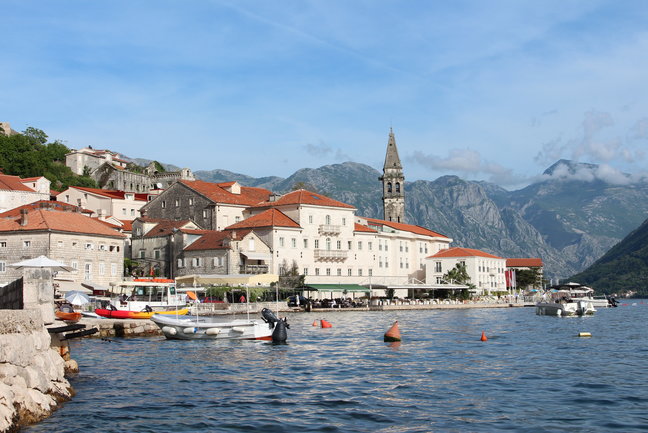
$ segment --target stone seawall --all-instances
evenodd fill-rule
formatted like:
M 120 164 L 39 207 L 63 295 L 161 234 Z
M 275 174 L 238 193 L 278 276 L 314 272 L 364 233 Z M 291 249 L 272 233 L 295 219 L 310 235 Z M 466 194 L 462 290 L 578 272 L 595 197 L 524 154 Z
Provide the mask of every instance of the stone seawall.
M 15 432 L 22 426 L 38 422 L 51 414 L 61 402 L 68 400 L 72 397 L 73 391 L 65 376 L 65 362 L 61 356 L 59 348 L 51 346 L 51 338 L 43 323 L 42 317 L 39 310 L 0 310 L 0 433 Z

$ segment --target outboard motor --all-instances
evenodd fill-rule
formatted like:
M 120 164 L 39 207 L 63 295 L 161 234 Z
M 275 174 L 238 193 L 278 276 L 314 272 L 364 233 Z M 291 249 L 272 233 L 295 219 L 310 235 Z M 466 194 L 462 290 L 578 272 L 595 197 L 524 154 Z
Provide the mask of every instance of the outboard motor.
M 282 320 L 277 318 L 273 312 L 267 308 L 263 308 L 261 313 L 264 321 L 269 324 L 270 328 L 274 328 L 272 335 L 272 339 L 274 343 L 285 343 L 287 339 L 287 330 L 289 327 L 286 317 Z

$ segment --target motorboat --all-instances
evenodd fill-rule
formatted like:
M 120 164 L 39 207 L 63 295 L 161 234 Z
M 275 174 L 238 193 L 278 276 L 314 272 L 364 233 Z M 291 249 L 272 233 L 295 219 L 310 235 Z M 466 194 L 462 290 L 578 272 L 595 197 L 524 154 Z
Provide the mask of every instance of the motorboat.
M 149 278 L 141 278 L 131 281 L 124 281 L 110 284 L 114 287 L 110 290 L 113 294 L 110 298 L 108 309 L 113 310 L 113 309 L 132 312 L 168 311 L 182 309 L 187 305 L 186 298 L 186 294 L 181 294 L 176 291 L 175 281 L 171 279 Z
M 79 321 L 82 317 L 82 313 L 74 311 L 72 305 L 68 304 L 62 304 L 55 312 L 55 316 L 57 320 L 61 320 L 70 323 L 75 323 Z
M 574 299 L 572 295 L 578 293 L 573 291 L 568 287 L 561 286 L 557 289 L 554 289 L 544 294 L 542 300 L 536 304 L 536 314 L 562 317 L 571 316 L 593 315 L 596 311 L 591 301 L 586 299 Z
M 123 319 L 150 319 L 155 314 L 174 316 L 183 316 L 189 313 L 189 309 L 185 308 L 176 310 L 158 311 L 154 311 L 151 309 L 146 309 L 143 311 L 120 310 L 115 308 L 107 308 L 109 309 L 95 308 L 95 314 L 104 318 Z
M 150 319 L 158 325 L 166 338 L 187 340 L 200 339 L 225 340 L 268 340 L 282 342 L 286 341 L 286 328 L 289 327 L 285 319 L 278 319 L 269 309 L 263 308 L 261 319 L 239 318 L 231 318 L 221 319 L 213 317 L 207 317 L 189 316 L 177 317 L 170 315 L 154 314 Z
M 572 282 L 569 282 L 562 286 L 559 286 L 559 290 L 567 290 L 569 293 L 569 297 L 574 301 L 581 301 L 590 302 L 594 308 L 599 308 L 616 307 L 617 304 L 615 299 L 606 295 L 598 296 L 594 296 L 594 289 L 587 286 Z

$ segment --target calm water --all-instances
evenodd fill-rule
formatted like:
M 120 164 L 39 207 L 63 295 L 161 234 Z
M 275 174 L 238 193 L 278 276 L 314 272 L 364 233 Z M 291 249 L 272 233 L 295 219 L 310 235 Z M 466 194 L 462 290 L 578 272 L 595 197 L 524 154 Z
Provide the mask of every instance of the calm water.
M 117 339 L 113 342 L 89 339 L 73 343 L 72 352 L 82 371 L 72 382 L 77 394 L 49 419 L 24 431 L 33 432 L 307 432 L 552 431 L 648 431 L 648 386 L 642 374 L 648 364 L 647 305 L 638 300 L 636 304 L 598 311 L 594 317 L 564 318 L 536 316 L 533 308 L 400 312 L 370 312 L 290 315 L 289 344 L 281 345 L 259 342 L 168 341 L 160 337 L 150 338 Z M 395 319 L 399 321 L 403 342 L 396 347 L 382 341 L 383 335 Z M 324 329 L 311 326 L 313 321 L 321 316 L 333 323 L 334 328 Z M 592 332 L 592 338 L 577 338 L 578 332 Z M 483 329 L 490 340 L 479 341 Z

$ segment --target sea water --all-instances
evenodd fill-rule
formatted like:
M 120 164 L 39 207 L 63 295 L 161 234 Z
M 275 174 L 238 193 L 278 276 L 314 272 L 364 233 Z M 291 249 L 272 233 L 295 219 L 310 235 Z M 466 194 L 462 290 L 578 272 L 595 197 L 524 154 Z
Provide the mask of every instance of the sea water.
M 101 340 L 85 339 L 71 343 L 72 354 L 80 365 L 80 373 L 70 380 L 77 395 L 46 420 L 23 431 L 32 432 L 423 432 L 549 431 L 626 432 L 648 430 L 648 386 L 642 373 L 648 364 L 647 304 L 635 300 L 618 308 L 600 309 L 594 316 L 567 318 L 537 316 L 532 308 L 477 309 L 382 312 L 341 312 L 290 314 L 288 344 L 279 345 L 256 341 L 171 341 L 160 337 Z M 398 319 L 402 337 L 401 344 L 382 342 L 385 331 Z M 323 317 L 334 325 L 330 328 L 314 327 L 313 322 Z M 579 332 L 590 332 L 592 337 L 578 337 Z M 489 341 L 479 340 L 483 331 Z

